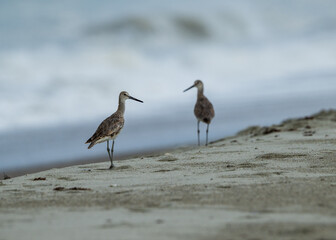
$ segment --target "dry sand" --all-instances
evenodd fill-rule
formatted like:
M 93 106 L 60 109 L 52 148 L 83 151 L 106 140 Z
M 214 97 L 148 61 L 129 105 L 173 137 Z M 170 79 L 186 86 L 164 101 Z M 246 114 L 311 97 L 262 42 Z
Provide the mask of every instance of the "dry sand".
M 150 155 L 116 162 L 116 170 L 108 171 L 109 162 L 76 166 L 50 170 L 1 181 L 0 186 L 0 240 L 21 239 L 211 239 L 336 239 L 336 112 L 330 111 L 320 113 L 311 117 L 286 121 L 279 125 L 263 128 L 253 127 L 241 132 L 236 136 L 217 141 L 206 147 L 194 147 L 179 149 L 163 154 Z

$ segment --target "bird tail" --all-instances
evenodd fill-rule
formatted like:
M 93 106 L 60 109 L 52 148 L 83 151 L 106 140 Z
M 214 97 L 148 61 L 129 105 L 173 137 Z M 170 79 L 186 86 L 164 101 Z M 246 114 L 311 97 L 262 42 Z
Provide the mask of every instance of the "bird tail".
M 88 147 L 88 149 L 92 148 L 96 143 L 97 142 L 91 142 L 91 143 Z
M 92 140 L 94 139 L 90 138 L 84 143 L 86 144 L 90 143 L 90 146 L 89 144 L 88 149 L 92 148 L 95 144 L 96 142 Z

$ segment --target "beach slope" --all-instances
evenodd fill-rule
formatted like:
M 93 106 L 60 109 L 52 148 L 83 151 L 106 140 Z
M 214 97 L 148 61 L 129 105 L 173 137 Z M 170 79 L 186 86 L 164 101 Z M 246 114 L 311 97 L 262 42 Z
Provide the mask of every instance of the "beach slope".
M 323 111 L 310 117 L 288 120 L 278 125 L 267 127 L 250 127 L 234 136 L 213 142 L 207 147 L 192 147 L 176 149 L 167 153 L 148 155 L 136 158 L 115 162 L 116 168 L 108 171 L 108 162 L 60 168 L 0 181 L 0 240 L 21 239 L 211 239 L 334 239 L 336 235 L 336 111 Z

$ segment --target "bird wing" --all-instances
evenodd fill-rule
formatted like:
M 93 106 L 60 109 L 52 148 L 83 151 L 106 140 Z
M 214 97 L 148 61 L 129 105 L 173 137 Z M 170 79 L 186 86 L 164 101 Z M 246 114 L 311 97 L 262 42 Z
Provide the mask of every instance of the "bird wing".
M 206 123 L 210 123 L 215 114 L 213 106 L 209 100 L 204 96 L 201 96 L 197 101 L 194 109 L 194 113 L 197 118 L 202 121 Z
M 121 116 L 117 114 L 114 114 L 104 120 L 98 127 L 95 133 L 88 139 L 86 143 L 88 143 L 92 142 L 92 143 L 96 142 L 100 139 L 108 136 L 112 137 L 118 134 L 124 125 L 124 118 Z

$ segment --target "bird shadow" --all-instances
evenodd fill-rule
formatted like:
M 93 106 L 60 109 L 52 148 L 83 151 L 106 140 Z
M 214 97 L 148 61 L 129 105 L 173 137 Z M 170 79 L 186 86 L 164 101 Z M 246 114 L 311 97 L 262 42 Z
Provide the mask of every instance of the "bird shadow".
M 100 171 L 112 171 L 110 172 L 121 170 L 131 169 L 133 168 L 129 165 L 124 165 L 120 166 L 117 166 L 116 168 L 116 166 L 111 169 L 109 168 L 97 168 L 93 170 Z
M 115 169 L 105 168 L 98 168 L 93 170 L 100 171 L 111 171 Z

